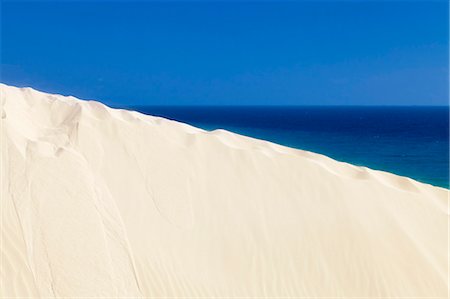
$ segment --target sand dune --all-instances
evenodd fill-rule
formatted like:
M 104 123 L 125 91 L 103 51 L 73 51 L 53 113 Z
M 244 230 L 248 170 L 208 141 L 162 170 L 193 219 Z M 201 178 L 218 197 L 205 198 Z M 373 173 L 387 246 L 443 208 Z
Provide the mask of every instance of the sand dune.
M 1 280 L 0 295 L 6 297 L 81 297 L 228 298 L 395 297 L 448 297 L 448 190 L 420 183 L 404 177 L 338 162 L 321 155 L 289 148 L 220 130 L 209 132 L 176 122 L 129 111 L 110 109 L 100 103 L 1 85 L 2 115 Z

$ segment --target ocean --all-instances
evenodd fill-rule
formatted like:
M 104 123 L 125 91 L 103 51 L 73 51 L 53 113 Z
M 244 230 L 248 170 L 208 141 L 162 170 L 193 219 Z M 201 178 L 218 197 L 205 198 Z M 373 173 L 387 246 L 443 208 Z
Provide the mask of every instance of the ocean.
M 159 116 L 187 123 L 207 130 L 222 129 L 292 147 L 326 155 L 337 160 L 406 176 L 419 181 L 442 187 L 449 188 L 449 107 L 342 107 L 255 106 L 242 107 L 232 106 L 217 107 L 211 106 L 168 107 L 140 106 L 131 108 L 146 114 Z

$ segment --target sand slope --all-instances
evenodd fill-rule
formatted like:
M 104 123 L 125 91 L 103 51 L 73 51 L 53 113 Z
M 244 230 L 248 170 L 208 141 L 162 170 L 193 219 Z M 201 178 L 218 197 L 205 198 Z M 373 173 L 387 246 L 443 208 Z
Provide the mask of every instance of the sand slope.
M 184 124 L 128 111 L 110 109 L 99 103 L 43 93 L 27 88 L 22 89 L 1 85 L 2 117 L 2 193 L 1 296 L 62 297 L 108 297 L 189 298 L 374 297 L 448 297 L 448 190 L 420 183 L 407 178 L 341 163 L 320 155 L 288 148 L 222 131 L 207 132 Z

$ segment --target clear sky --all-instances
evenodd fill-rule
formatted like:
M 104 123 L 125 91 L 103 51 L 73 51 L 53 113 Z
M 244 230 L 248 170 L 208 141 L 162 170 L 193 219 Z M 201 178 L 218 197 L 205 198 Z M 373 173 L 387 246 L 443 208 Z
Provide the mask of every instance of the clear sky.
M 28 2 L 2 1 L 1 14 L 1 81 L 7 84 L 33 87 L 40 90 L 71 95 L 86 99 L 97 99 L 112 105 L 442 105 L 448 104 L 449 73 L 449 5 L 447 0 L 435 1 L 355 1 L 246 1 L 195 1 L 162 2 L 138 1 L 133 2 L 117 1 Z

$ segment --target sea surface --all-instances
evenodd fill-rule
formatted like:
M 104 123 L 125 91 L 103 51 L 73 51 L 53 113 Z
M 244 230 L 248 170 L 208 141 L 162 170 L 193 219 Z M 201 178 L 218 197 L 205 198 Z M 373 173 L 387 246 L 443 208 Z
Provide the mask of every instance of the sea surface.
M 449 187 L 449 107 L 308 107 L 288 106 L 210 107 L 201 106 L 179 107 L 131 107 L 142 113 L 159 116 L 187 123 L 207 130 L 222 129 L 296 148 L 323 154 L 338 160 L 410 177 L 419 181 L 447 188 Z

